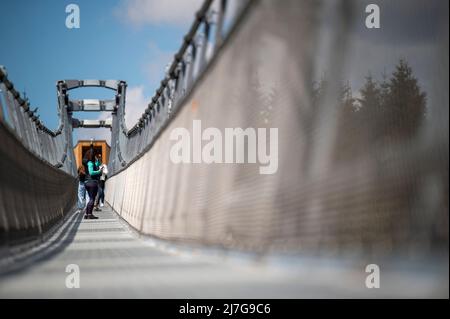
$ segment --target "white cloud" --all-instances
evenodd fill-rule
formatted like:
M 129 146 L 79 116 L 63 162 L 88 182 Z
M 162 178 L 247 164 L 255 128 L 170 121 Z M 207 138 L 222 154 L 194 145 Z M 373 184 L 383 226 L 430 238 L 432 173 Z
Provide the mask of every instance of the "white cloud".
M 141 85 L 136 87 L 129 87 L 127 90 L 126 97 L 125 120 L 126 125 L 129 130 L 135 124 L 142 114 L 146 108 L 151 98 L 144 95 L 144 87 L 145 86 Z
M 149 52 L 147 57 L 149 62 L 147 62 L 142 66 L 149 82 L 150 87 L 154 87 L 155 91 L 158 88 L 161 81 L 164 77 L 170 63 L 172 63 L 175 53 L 170 51 L 164 51 L 159 48 L 154 42 L 150 42 L 148 46 L 149 48 Z
M 137 26 L 146 25 L 172 25 L 184 27 L 193 22 L 195 14 L 200 8 L 204 0 L 122 0 L 122 1 L 115 11 L 118 16 L 125 19 L 125 21 Z

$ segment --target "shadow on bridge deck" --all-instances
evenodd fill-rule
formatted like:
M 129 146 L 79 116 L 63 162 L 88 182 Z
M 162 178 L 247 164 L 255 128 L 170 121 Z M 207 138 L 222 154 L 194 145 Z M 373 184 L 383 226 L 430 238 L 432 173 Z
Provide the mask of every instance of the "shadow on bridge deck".
M 364 287 L 365 276 L 364 269 L 358 272 L 351 268 L 337 267 L 335 263 L 295 263 L 295 267 L 288 267 L 236 257 L 214 256 L 203 253 L 183 253 L 176 249 L 163 249 L 156 239 L 138 237 L 129 227 L 110 207 L 106 207 L 97 215 L 101 218 L 97 220 L 83 220 L 81 213 L 76 213 L 66 220 L 62 227 L 46 242 L 14 265 L 21 265 L 0 277 L 0 298 L 201 298 L 274 298 L 345 297 L 414 296 L 414 291 L 431 296 L 442 295 L 443 291 L 435 291 L 437 276 L 418 278 L 419 282 L 411 283 L 410 277 L 393 274 L 385 276 L 383 282 L 388 289 L 368 289 Z M 66 267 L 72 264 L 78 265 L 80 272 L 80 288 L 66 288 L 66 279 L 70 274 L 66 272 Z M 411 285 L 416 285 L 415 289 L 409 289 Z
M 16 275 L 27 271 L 28 268 L 38 263 L 43 263 L 51 259 L 55 256 L 64 251 L 66 247 L 70 245 L 74 239 L 83 217 L 81 214 L 75 213 L 67 216 L 65 220 L 54 226 L 44 237 L 40 237 L 37 241 L 43 241 L 41 245 L 36 245 L 36 241 L 32 242 L 27 245 L 32 247 L 31 248 L 26 245 L 10 246 L 8 256 L 2 256 L 2 264 L 0 270 L 0 279 L 10 275 Z

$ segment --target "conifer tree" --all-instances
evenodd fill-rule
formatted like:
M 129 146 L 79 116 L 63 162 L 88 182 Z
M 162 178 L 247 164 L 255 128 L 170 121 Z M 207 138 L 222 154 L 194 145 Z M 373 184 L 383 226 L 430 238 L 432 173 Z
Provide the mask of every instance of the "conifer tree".
M 413 138 L 422 124 L 426 109 L 426 94 L 422 92 L 419 86 L 418 81 L 413 75 L 412 69 L 405 60 L 401 59 L 388 84 L 388 93 L 385 100 L 385 105 L 382 107 L 387 111 L 384 115 L 387 125 L 387 129 L 390 134 L 390 138 L 397 139 L 406 139 Z

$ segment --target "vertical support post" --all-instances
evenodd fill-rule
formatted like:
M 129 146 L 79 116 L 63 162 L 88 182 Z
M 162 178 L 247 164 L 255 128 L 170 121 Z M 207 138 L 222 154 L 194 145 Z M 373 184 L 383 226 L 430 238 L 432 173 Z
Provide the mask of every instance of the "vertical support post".
M 206 56 L 208 48 L 209 39 L 210 35 L 210 24 L 207 17 L 205 17 L 204 24 L 203 42 L 202 45 L 201 54 L 199 62 L 199 72 L 201 72 L 206 65 Z
M 3 86 L 3 85 L 0 81 L 0 121 L 3 122 L 4 122 L 4 114 L 2 102 Z
M 191 49 L 190 60 L 189 62 L 188 73 L 186 84 L 186 90 L 188 90 L 191 86 L 193 82 L 194 78 L 194 71 L 197 54 L 197 47 L 194 39 L 192 39 L 192 41 L 190 45 Z
M 222 44 L 223 40 L 223 28 L 225 15 L 227 3 L 227 0 L 220 0 L 219 10 L 218 15 L 216 29 L 214 50 L 216 51 Z

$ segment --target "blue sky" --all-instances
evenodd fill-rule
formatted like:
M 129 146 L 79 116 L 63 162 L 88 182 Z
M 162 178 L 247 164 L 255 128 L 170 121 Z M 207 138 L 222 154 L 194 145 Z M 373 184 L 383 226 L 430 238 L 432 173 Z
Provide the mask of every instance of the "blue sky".
M 171 61 L 203 0 L 14 0 L 0 3 L 0 64 L 7 68 L 10 79 L 21 92 L 26 91 L 32 105 L 38 107 L 41 118 L 48 127 L 52 129 L 57 127 L 55 81 L 62 79 L 120 79 L 128 82 L 126 113 L 127 126 L 131 127 L 139 117 L 160 83 L 167 65 Z M 429 105 L 434 100 L 433 85 L 436 73 L 441 67 L 440 55 L 442 34 L 448 26 L 448 2 L 440 0 L 405 0 L 401 1 L 377 0 L 382 12 L 382 28 L 378 30 L 366 29 L 364 22 L 366 15 L 364 8 L 371 0 L 357 1 L 355 25 L 349 37 L 348 62 L 344 78 L 348 79 L 355 92 L 361 87 L 365 76 L 370 72 L 379 80 L 382 72 L 391 73 L 400 58 L 405 58 L 411 65 L 423 89 L 427 92 Z M 65 24 L 67 14 L 65 10 L 71 2 L 80 7 L 81 29 L 68 29 Z M 95 89 L 72 90 L 70 97 L 74 99 L 89 98 L 112 98 L 112 91 Z M 109 130 L 75 130 L 75 139 L 110 139 Z M 327 72 L 324 57 L 319 56 L 317 60 L 319 65 L 317 77 Z M 79 113 L 74 116 L 80 119 L 99 118 L 99 113 Z M 327 17 L 322 17 L 325 21 L 323 38 L 327 39 Z M 270 87 L 272 73 L 263 83 Z M 231 7 L 241 0 L 229 0 Z M 331 49 L 321 51 L 327 53 L 334 53 Z M 101 118 L 108 118 L 110 114 L 102 114 Z
M 170 0 L 159 1 L 125 0 L 90 0 L 65 1 L 43 0 L 37 1 L 17 0 L 0 3 L 0 27 L 1 37 L 0 64 L 6 67 L 9 78 L 21 92 L 25 91 L 32 105 L 39 108 L 39 113 L 45 124 L 53 130 L 57 125 L 55 82 L 60 79 L 118 79 L 128 81 L 127 102 L 127 123 L 135 120 L 145 107 L 161 80 L 166 66 L 178 49 L 196 11 L 201 4 L 202 0 L 186 0 L 182 1 Z M 67 14 L 64 9 L 72 2 L 80 7 L 80 29 L 68 29 L 65 24 Z M 95 89 L 83 89 L 71 92 L 71 98 L 106 98 L 111 96 L 112 91 Z M 88 138 L 94 133 L 87 130 L 78 130 L 79 138 Z M 75 117 L 81 118 L 97 118 L 98 114 L 79 113 Z M 104 136 L 105 132 L 100 133 L 96 131 L 99 135 Z

